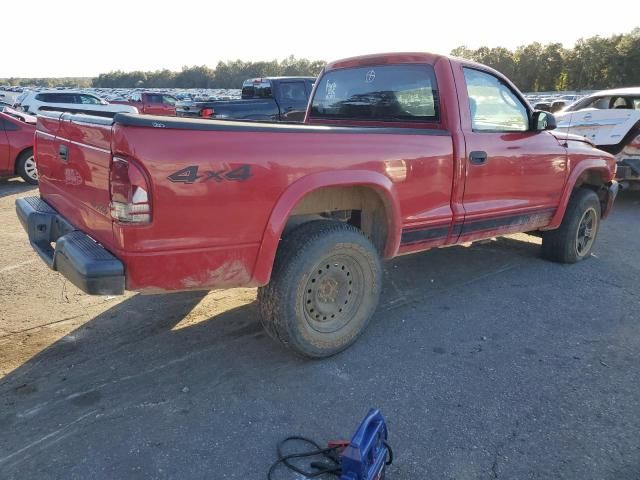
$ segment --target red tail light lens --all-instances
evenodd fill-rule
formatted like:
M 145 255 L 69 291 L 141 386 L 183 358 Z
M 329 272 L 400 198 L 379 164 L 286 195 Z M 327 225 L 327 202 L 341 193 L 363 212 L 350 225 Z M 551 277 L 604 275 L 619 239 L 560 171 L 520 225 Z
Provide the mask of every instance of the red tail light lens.
M 212 108 L 203 108 L 200 113 L 201 117 L 208 118 L 214 115 L 214 109 Z
M 150 223 L 151 217 L 151 207 L 148 182 L 146 177 L 140 168 L 133 163 L 120 158 L 114 157 L 111 164 L 110 175 L 111 215 L 113 219 L 119 222 L 137 224 L 145 224 Z

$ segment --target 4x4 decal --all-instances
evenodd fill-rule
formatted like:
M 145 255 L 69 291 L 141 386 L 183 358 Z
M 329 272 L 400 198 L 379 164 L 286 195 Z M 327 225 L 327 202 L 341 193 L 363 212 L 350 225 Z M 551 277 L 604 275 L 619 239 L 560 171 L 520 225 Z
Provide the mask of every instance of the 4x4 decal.
M 205 171 L 200 175 L 198 174 L 199 166 L 193 165 L 177 171 L 167 177 L 171 182 L 178 183 L 192 184 L 198 181 L 206 181 L 213 180 L 217 182 L 230 181 L 235 181 L 242 182 L 251 177 L 251 165 L 241 165 L 230 170 L 226 169 L 215 171 Z

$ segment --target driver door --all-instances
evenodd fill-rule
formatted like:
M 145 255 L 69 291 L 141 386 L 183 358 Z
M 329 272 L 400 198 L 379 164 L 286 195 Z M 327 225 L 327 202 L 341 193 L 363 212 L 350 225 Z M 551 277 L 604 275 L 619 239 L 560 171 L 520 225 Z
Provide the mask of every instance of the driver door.
M 464 221 L 458 228 L 461 242 L 539 228 L 548 224 L 558 204 L 567 173 L 567 151 L 549 131 L 541 131 L 530 128 L 530 110 L 521 97 L 507 82 L 490 72 L 478 69 L 464 67 L 457 77 L 465 86 L 459 90 L 460 109 L 467 108 L 468 112 L 461 116 L 466 148 L 466 177 L 463 199 Z

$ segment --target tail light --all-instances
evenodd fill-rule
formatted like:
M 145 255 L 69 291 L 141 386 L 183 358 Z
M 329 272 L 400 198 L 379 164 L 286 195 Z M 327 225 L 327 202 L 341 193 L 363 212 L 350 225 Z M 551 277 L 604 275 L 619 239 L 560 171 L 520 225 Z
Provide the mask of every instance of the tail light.
M 150 223 L 151 217 L 151 205 L 149 195 L 150 190 L 147 178 L 141 169 L 133 163 L 117 157 L 113 157 L 111 166 L 110 175 L 111 217 L 118 222 L 134 224 L 145 224 Z
M 201 117 L 208 118 L 213 116 L 214 114 L 215 113 L 213 108 L 205 108 L 201 110 L 200 115 Z

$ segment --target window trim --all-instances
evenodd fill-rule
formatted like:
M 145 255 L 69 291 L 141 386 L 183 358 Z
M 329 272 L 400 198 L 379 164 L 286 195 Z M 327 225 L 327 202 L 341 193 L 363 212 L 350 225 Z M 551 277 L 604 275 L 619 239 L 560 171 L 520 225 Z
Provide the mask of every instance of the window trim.
M 529 104 L 523 96 L 506 81 L 506 79 L 489 71 L 480 68 L 462 65 L 463 72 L 463 78 L 465 82 L 465 90 L 469 111 L 469 116 L 471 124 L 471 131 L 475 133 L 520 133 L 520 134 L 532 131 L 532 118 L 533 110 L 531 109 Z M 512 93 L 523 105 L 527 114 L 527 130 L 478 130 L 473 128 L 473 119 L 471 113 L 469 99 L 470 97 L 466 77 L 464 74 L 464 69 L 473 70 L 494 77 Z
M 438 80 L 433 63 L 425 63 L 403 62 L 401 63 L 366 65 L 361 65 L 345 68 L 340 68 L 323 73 L 320 78 L 316 81 L 312 92 L 313 96 L 309 101 L 309 119 L 324 122 L 349 122 L 402 124 L 414 124 L 441 125 L 442 121 Z M 387 67 L 393 66 L 412 66 L 427 67 L 427 71 L 431 77 L 432 83 L 432 90 L 435 114 L 433 119 L 427 120 L 423 118 L 371 118 L 314 116 L 312 113 L 313 104 L 319 85 L 326 75 L 336 71 L 341 71 L 372 68 Z

